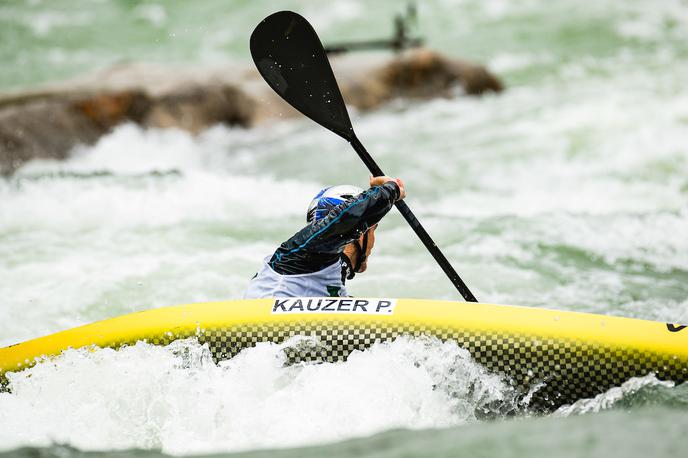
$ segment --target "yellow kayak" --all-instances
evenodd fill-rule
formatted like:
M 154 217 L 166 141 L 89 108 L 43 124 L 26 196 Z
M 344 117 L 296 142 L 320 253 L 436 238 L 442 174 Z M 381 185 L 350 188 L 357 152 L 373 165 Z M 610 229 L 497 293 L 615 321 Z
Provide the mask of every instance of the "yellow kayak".
M 93 346 L 115 348 L 141 341 L 163 345 L 180 338 L 196 337 L 201 343 L 207 343 L 216 360 L 228 359 L 259 342 L 282 342 L 295 335 L 314 336 L 320 341 L 318 345 L 301 348 L 287 349 L 289 361 L 343 361 L 353 350 L 363 350 L 378 341 L 387 341 L 403 335 L 417 336 L 426 335 L 445 340 L 453 340 L 471 353 L 474 359 L 490 371 L 502 374 L 524 393 L 533 391 L 530 407 L 546 410 L 596 395 L 633 377 L 653 373 L 660 379 L 680 383 L 688 379 L 688 329 L 683 325 L 592 314 L 490 304 L 410 299 L 370 298 L 291 298 L 277 299 L 238 300 L 173 306 L 135 313 L 82 326 L 0 349 L 0 374 L 29 368 L 42 358 L 58 355 L 65 349 Z

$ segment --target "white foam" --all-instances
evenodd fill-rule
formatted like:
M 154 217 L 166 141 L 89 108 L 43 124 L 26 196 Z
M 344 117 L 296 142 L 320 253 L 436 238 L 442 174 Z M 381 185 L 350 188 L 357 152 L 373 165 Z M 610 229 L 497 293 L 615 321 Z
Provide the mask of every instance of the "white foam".
M 353 113 L 354 127 L 365 145 L 387 173 L 406 179 L 409 204 L 479 300 L 685 322 L 688 311 L 686 296 L 688 197 L 688 95 L 685 84 L 686 5 L 679 0 L 636 2 L 617 0 L 596 3 L 487 0 L 447 0 L 419 5 L 421 31 L 433 24 L 430 44 L 445 43 L 445 50 L 488 61 L 497 70 L 519 74 L 503 93 L 476 98 L 456 97 L 421 103 L 400 100 L 374 113 Z M 364 185 L 368 173 L 344 141 L 305 119 L 246 130 L 217 127 L 200 135 L 122 126 L 64 162 L 33 161 L 0 185 L 0 345 L 127 312 L 178 303 L 239 297 L 261 259 L 302 226 L 304 207 L 321 184 L 348 183 Z M 143 346 L 124 352 L 68 355 L 48 378 L 38 367 L 33 377 L 19 382 L 23 390 L 0 400 L 2 425 L 31 425 L 29 415 L 39 419 L 36 441 L 64 440 L 90 447 L 163 447 L 169 451 L 232 447 L 287 443 L 268 420 L 297 414 L 295 402 L 316 420 L 324 418 L 304 393 L 307 387 L 321 404 L 331 406 L 325 393 L 307 381 L 349 380 L 355 388 L 370 384 L 383 401 L 370 410 L 360 403 L 336 405 L 343 418 L 365 421 L 360 429 L 294 432 L 290 423 L 281 427 L 305 441 L 328 440 L 400 425 L 384 413 L 383 406 L 410 425 L 440 425 L 471 417 L 465 413 L 422 416 L 437 399 L 394 348 L 367 363 L 286 370 L 271 367 L 278 350 L 262 346 L 231 370 L 198 363 L 184 370 L 170 351 Z M 394 211 L 382 221 L 368 271 L 347 285 L 351 294 L 454 299 L 459 296 L 401 218 Z M 236 10 L 237 26 L 215 31 L 211 23 L 186 37 L 199 42 L 197 59 L 213 60 L 244 47 L 251 17 L 262 17 L 262 5 Z M 365 30 L 362 2 L 337 1 L 333 9 L 307 12 L 317 25 L 333 34 Z M 3 19 L 25 24 L 36 33 L 55 34 L 84 20 L 77 14 L 71 19 L 42 8 L 34 14 L 17 6 L 0 10 Z M 21 54 L 20 67 L 44 54 L 65 72 L 69 63 L 87 67 L 113 57 L 119 50 L 58 49 Z M 401 391 L 384 391 L 362 372 L 386 366 L 394 355 L 393 376 L 378 375 L 383 382 L 409 377 Z M 134 7 L 129 14 L 181 31 L 174 17 Z M 231 377 L 239 370 L 257 386 L 254 393 Z M 68 430 L 60 411 L 79 409 Z M 225 385 L 249 394 L 243 402 L 224 390 Z M 284 381 L 283 390 L 264 391 L 263 379 L 270 386 Z M 251 436 L 257 431 L 270 433 L 270 438 Z M 30 442 L 28 430 L 15 437 Z M 262 424 L 251 407 L 267 417 Z M 597 43 L 589 34 L 599 29 Z
M 488 65 L 488 68 L 495 73 L 500 74 L 530 67 L 537 64 L 547 63 L 552 61 L 552 57 L 545 54 L 535 56 L 529 53 L 501 53 L 491 58 Z
M 621 386 L 611 388 L 591 399 L 582 399 L 570 405 L 563 406 L 558 409 L 552 415 L 556 417 L 563 417 L 603 411 L 611 408 L 620 401 L 626 397 L 649 387 L 662 387 L 669 388 L 674 387 L 674 383 L 670 381 L 662 381 L 657 379 L 654 375 L 650 374 L 643 377 L 634 377 L 625 382 Z
M 242 215 L 241 220 L 266 217 L 283 217 L 302 214 L 304 205 L 319 188 L 320 184 L 287 179 L 279 181 L 267 174 L 257 177 L 232 173 L 223 144 L 218 144 L 218 135 L 211 131 L 198 140 L 183 132 L 172 130 L 143 130 L 126 124 L 104 137 L 92 148 L 81 148 L 71 160 L 63 162 L 34 161 L 23 167 L 18 176 L 22 178 L 20 186 L 10 183 L 0 183 L 0 219 L 4 230 L 49 228 L 60 231 L 81 231 L 101 227 L 115 228 L 171 225 L 186 221 L 235 219 L 232 215 Z M 60 173 L 83 175 L 87 178 L 70 180 L 50 177 Z M 112 174 L 111 178 L 93 179 L 88 177 L 101 172 Z M 219 137 L 224 141 L 231 138 L 231 132 Z M 173 172 L 162 178 L 155 174 Z
M 686 28 L 688 24 L 688 9 L 685 3 L 679 0 L 666 0 L 654 3 L 652 8 L 648 8 L 644 5 L 633 2 L 622 2 L 614 6 L 618 13 L 617 30 L 621 36 L 657 42 L 663 39 L 686 39 L 688 35 Z
M 0 291 L 6 303 L 0 323 L 0 337 L 3 341 L 24 339 L 101 318 L 162 305 L 239 297 L 262 259 L 303 222 L 306 204 L 322 185 L 307 180 L 246 174 L 234 160 L 254 134 L 222 128 L 214 129 L 197 138 L 179 131 L 145 131 L 127 124 L 64 162 L 35 161 L 26 165 L 12 181 L 0 181 Z M 251 166 L 251 153 L 238 162 Z M 254 235 L 270 233 L 276 233 L 262 240 Z M 250 243 L 245 243 L 246 234 L 254 234 Z
M 338 440 L 355 436 L 364 436 L 391 428 L 422 428 L 451 426 L 474 420 L 476 411 L 504 398 L 509 389 L 499 378 L 488 374 L 454 343 L 445 343 L 432 339 L 400 338 L 391 343 L 375 344 L 368 352 L 354 352 L 346 363 L 306 364 L 284 367 L 283 347 L 299 343 L 298 337 L 282 345 L 262 343 L 217 366 L 211 360 L 208 350 L 192 341 L 178 341 L 165 348 L 142 343 L 116 351 L 112 349 L 68 351 L 54 361 L 43 362 L 24 372 L 9 375 L 12 393 L 0 394 L 0 442 L 5 449 L 25 445 L 46 445 L 53 442 L 68 443 L 81 449 L 160 448 L 167 453 L 186 454 L 254 448 L 284 447 Z

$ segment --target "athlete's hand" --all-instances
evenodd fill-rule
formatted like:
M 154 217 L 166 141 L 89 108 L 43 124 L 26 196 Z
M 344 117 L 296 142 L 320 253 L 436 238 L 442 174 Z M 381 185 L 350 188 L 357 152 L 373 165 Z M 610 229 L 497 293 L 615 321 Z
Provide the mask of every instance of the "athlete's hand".
M 400 192 L 400 197 L 399 195 L 398 201 L 404 199 L 406 195 L 405 186 L 403 182 L 400 178 L 393 178 L 386 176 L 371 177 L 370 178 L 370 187 L 378 186 L 390 181 L 395 182 L 399 188 Z

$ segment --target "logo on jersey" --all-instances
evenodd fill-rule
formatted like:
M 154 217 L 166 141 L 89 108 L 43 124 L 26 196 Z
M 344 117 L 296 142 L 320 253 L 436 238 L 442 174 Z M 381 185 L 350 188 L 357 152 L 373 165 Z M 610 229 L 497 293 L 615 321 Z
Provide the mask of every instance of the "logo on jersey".
M 397 299 L 351 298 L 286 298 L 284 299 L 275 299 L 272 309 L 272 314 L 307 313 L 335 313 L 358 314 L 381 315 L 389 315 L 393 314 Z

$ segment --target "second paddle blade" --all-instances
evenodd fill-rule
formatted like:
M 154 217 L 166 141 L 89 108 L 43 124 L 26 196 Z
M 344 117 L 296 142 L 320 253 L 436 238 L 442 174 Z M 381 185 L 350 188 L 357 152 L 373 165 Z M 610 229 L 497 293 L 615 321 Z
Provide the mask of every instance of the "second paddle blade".
M 255 29 L 250 38 L 250 48 L 253 59 L 260 73 L 269 85 L 292 106 L 311 119 L 348 140 L 354 137 L 350 119 L 328 59 L 316 32 L 307 20 L 298 14 L 290 11 L 280 11 L 265 18 Z

